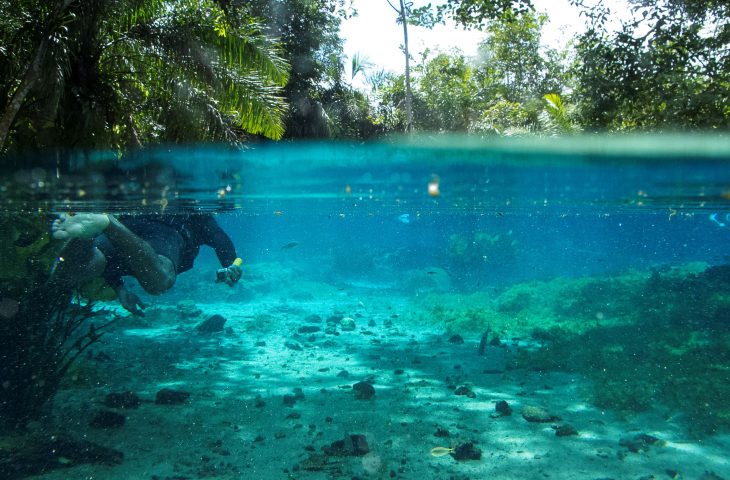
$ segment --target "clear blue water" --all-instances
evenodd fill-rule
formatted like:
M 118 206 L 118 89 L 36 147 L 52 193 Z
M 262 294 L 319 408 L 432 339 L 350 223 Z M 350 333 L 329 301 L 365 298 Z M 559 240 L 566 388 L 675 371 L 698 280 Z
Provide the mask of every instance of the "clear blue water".
M 60 430 L 124 452 L 126 460 L 106 465 L 76 458 L 48 466 L 37 478 L 544 478 L 663 478 L 729 478 L 730 384 L 730 277 L 723 268 L 730 260 L 730 140 L 718 137 L 662 136 L 483 141 L 430 137 L 392 144 L 271 144 L 235 151 L 212 147 L 155 149 L 119 161 L 112 152 L 6 159 L 0 182 L 2 218 L 48 216 L 60 212 L 165 213 L 212 211 L 244 260 L 244 276 L 235 289 L 213 284 L 217 258 L 208 248 L 169 292 L 155 297 L 139 293 L 149 305 L 146 319 L 129 317 L 114 301 L 99 304 L 121 316 L 103 341 L 79 360 L 30 432 L 50 435 Z M 183 409 L 146 405 L 127 413 L 127 424 L 117 429 L 89 428 L 89 420 L 107 393 L 131 390 L 148 400 L 164 385 L 193 392 Z M 371 449 L 367 455 L 335 454 L 325 448 L 350 434 L 365 434 Z M 430 455 L 431 447 L 457 447 L 471 440 L 482 452 L 481 461 Z M 215 312 L 227 316 L 230 332 L 203 338 L 195 334 L 195 325 Z M 519 415 L 529 405 L 543 406 L 563 419 L 530 423 Z M 374 383 L 375 400 L 352 400 L 351 384 L 363 380 Z M 485 330 L 503 342 L 485 355 L 475 353 Z M 17 427 L 0 445 L 0 467 L 22 461 L 1 456 L 13 449 Z M 345 331 L 339 323 L 325 334 L 327 317 L 354 317 L 356 331 Z M 496 401 L 507 400 L 516 412 L 509 420 L 491 416 Z M 316 313 L 323 329 L 309 336 L 296 332 Z M 300 387 L 306 396 L 291 410 L 280 399 Z M 569 421 L 581 434 L 558 439 L 553 428 Z M 484 358 L 505 352 L 509 358 L 492 373 Z M 182 315 L 181 301 L 201 308 L 199 317 Z M 285 415 L 293 411 L 302 414 L 299 428 Z M 451 432 L 450 438 L 432 436 L 439 427 Z M 454 394 L 466 385 L 476 398 Z M 284 346 L 287 339 L 300 344 L 301 352 Z M 102 353 L 114 359 L 108 363 L 95 360 Z M 457 333 L 465 345 L 449 342 Z

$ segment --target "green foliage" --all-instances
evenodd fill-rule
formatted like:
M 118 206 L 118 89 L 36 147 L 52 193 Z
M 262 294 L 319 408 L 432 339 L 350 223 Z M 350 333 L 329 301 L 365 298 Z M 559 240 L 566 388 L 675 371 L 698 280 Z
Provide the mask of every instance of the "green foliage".
M 434 132 L 465 132 L 506 135 L 540 132 L 544 125 L 550 134 L 555 132 L 554 124 L 567 128 L 568 122 L 560 123 L 570 115 L 567 108 L 560 111 L 563 117 L 546 114 L 546 119 L 557 123 L 539 121 L 546 104 L 542 96 L 549 93 L 560 92 L 567 79 L 563 65 L 565 56 L 554 50 L 545 50 L 540 46 L 541 30 L 548 17 L 525 11 L 522 15 L 507 13 L 489 23 L 487 40 L 481 45 L 480 54 L 476 62 L 469 62 L 459 51 L 441 53 L 429 58 L 429 50 L 423 53 L 419 64 L 414 67 L 413 108 L 415 130 Z M 402 108 L 405 91 L 402 78 L 395 76 L 387 79 L 386 85 L 378 90 L 378 121 L 394 130 L 404 125 Z
M 523 104 L 503 99 L 498 99 L 482 113 L 481 118 L 470 126 L 470 131 L 478 133 L 492 133 L 508 135 L 519 130 L 529 128 L 530 113 L 525 108 Z
M 531 11 L 533 7 L 531 0 L 447 0 L 446 3 L 439 4 L 434 7 L 430 4 L 413 10 L 412 16 L 418 25 L 430 26 L 443 21 L 447 17 L 468 28 L 481 28 L 490 20 L 500 17 L 506 13 L 517 15 Z
M 416 128 L 428 131 L 448 131 L 453 132 L 466 131 L 469 127 L 475 114 L 475 104 L 473 94 L 476 86 L 473 80 L 473 68 L 468 63 L 464 56 L 458 53 L 451 55 L 441 53 L 415 70 L 421 74 L 417 86 L 417 94 L 425 107 L 416 118 Z
M 601 5 L 585 10 L 593 19 L 593 25 L 579 40 L 577 47 L 578 61 L 575 68 L 577 81 L 576 96 L 582 122 L 591 130 L 625 131 L 630 130 L 704 129 L 727 128 L 730 123 L 730 111 L 727 107 L 730 94 L 730 6 L 727 2 L 689 2 L 682 0 L 646 0 L 632 2 L 636 19 L 626 23 L 617 32 L 608 32 L 605 23 L 608 14 Z
M 197 0 L 171 3 L 160 0 L 106 0 L 97 2 L 57 2 L 51 14 L 43 14 L 44 9 L 30 1 L 12 10 L 14 16 L 4 22 L 0 31 L 0 43 L 10 54 L 2 59 L 12 73 L 0 80 L 5 98 L 18 87 L 18 80 L 34 54 L 41 52 L 37 39 L 50 35 L 55 39 L 43 56 L 42 69 L 24 101 L 14 125 L 13 138 L 16 146 L 54 146 L 100 148 L 122 148 L 152 142 L 219 140 L 239 142 L 247 133 L 280 139 L 284 131 L 283 117 L 285 105 L 281 96 L 281 87 L 288 81 L 287 65 L 278 55 L 276 46 L 245 11 L 228 5 L 225 10 L 214 0 Z
M 357 138 L 368 138 L 380 130 L 374 123 L 368 103 L 363 95 L 353 90 L 348 84 L 344 73 L 345 67 L 343 41 L 339 36 L 340 22 L 353 14 L 344 0 L 254 0 L 240 3 L 246 6 L 247 11 L 261 19 L 268 33 L 280 39 L 283 56 L 291 66 L 291 75 L 284 92 L 289 105 L 286 115 L 286 136 L 290 138 L 329 138 L 334 137 Z M 367 69 L 367 64 L 358 57 L 352 71 L 353 76 Z

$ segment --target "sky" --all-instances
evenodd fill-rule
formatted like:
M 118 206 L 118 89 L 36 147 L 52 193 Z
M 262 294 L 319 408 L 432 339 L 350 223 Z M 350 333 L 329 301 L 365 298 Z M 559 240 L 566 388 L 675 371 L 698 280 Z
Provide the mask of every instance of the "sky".
M 393 72 L 401 72 L 404 68 L 404 57 L 399 47 L 403 42 L 403 33 L 402 26 L 396 23 L 397 15 L 386 0 L 352 0 L 352 4 L 358 12 L 357 16 L 343 22 L 340 32 L 345 40 L 345 53 L 350 59 L 355 53 L 370 62 L 375 70 L 382 69 Z M 438 26 L 431 30 L 422 27 L 408 26 L 409 48 L 413 58 L 419 58 L 419 53 L 426 49 L 445 51 L 457 46 L 465 55 L 475 56 L 479 42 L 485 37 L 484 33 L 475 31 L 466 31 L 451 24 Z M 543 43 L 555 47 L 563 46 L 578 32 L 585 28 L 585 21 L 579 14 L 579 10 L 571 5 L 568 0 L 532 0 L 538 12 L 547 12 L 551 22 L 543 29 Z M 620 12 L 622 0 L 610 0 L 609 4 L 616 4 L 612 10 Z M 430 0 L 413 0 L 413 6 L 418 7 L 427 4 Z M 390 0 L 396 5 L 399 0 Z M 351 67 L 348 60 L 347 71 Z

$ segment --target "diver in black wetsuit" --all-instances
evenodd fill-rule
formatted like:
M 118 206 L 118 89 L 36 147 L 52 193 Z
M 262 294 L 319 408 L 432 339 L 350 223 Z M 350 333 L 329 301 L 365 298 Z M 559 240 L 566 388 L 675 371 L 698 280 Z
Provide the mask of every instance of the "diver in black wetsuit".
M 172 287 L 178 274 L 191 269 L 202 245 L 207 245 L 213 248 L 223 268 L 217 271 L 217 281 L 232 285 L 240 279 L 242 260 L 237 257 L 233 243 L 210 214 L 179 215 L 145 215 L 116 217 L 102 214 L 78 214 L 74 215 L 61 215 L 59 219 L 53 222 L 52 231 L 54 238 L 68 241 L 52 274 L 56 282 L 72 285 L 79 285 L 95 277 L 101 276 L 115 291 L 122 306 L 133 314 L 142 315 L 145 306 L 136 295 L 125 288 L 122 277 L 128 275 L 136 278 L 145 291 L 154 295 L 162 293 Z

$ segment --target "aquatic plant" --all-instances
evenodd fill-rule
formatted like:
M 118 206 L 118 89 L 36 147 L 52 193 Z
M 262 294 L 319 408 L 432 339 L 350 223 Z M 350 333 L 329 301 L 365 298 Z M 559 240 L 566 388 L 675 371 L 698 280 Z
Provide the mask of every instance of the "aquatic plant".
M 597 406 L 628 415 L 652 409 L 668 412 L 671 417 L 682 418 L 689 430 L 698 435 L 730 428 L 730 357 L 730 267 L 710 267 L 700 264 L 689 265 L 643 271 L 629 271 L 619 275 L 577 278 L 561 278 L 517 284 L 493 295 L 483 290 L 469 295 L 444 293 L 423 295 L 416 303 L 412 318 L 425 324 L 442 326 L 448 333 L 456 333 L 476 339 L 489 326 L 503 338 L 518 337 L 531 340 L 533 347 L 518 350 L 516 366 L 530 370 L 575 372 L 585 379 L 584 390 L 587 400 Z
M 586 280 L 581 288 L 572 292 L 574 301 L 569 310 L 561 309 L 562 316 L 570 313 L 586 319 L 592 312 L 589 302 L 606 301 L 610 314 L 620 316 L 620 321 L 594 322 L 579 328 L 575 322 L 565 321 L 562 326 L 549 329 L 535 328 L 532 337 L 542 345 L 536 350 L 522 350 L 517 363 L 528 369 L 573 371 L 582 374 L 587 380 L 588 398 L 597 406 L 629 414 L 656 408 L 667 409 L 674 413 L 682 413 L 686 427 L 696 435 L 730 429 L 730 407 L 725 400 L 730 394 L 730 327 L 726 321 L 728 309 L 728 279 L 712 268 L 700 273 L 682 272 L 653 273 L 647 278 L 632 274 L 622 278 Z
M 91 303 L 70 303 L 72 291 L 48 284 L 48 277 L 51 264 L 57 253 L 47 234 L 47 219 L 42 216 L 1 215 L 0 220 L 0 264 L 4 266 L 0 275 L 0 338 L 3 346 L 0 350 L 0 423 L 14 427 L 25 425 L 29 419 L 41 417 L 44 407 L 56 392 L 63 377 L 78 356 L 101 337 L 100 329 L 91 324 L 84 330 L 88 320 L 105 312 L 94 309 Z
M 98 327 L 88 321 L 107 312 L 95 309 L 93 304 L 69 303 L 67 294 L 60 292 L 49 293 L 49 289 L 44 286 L 32 289 L 19 301 L 17 313 L 11 318 L 3 318 L 0 322 L 0 338 L 4 339 L 3 348 L 0 352 L 0 418 L 4 424 L 22 428 L 29 420 L 41 417 L 45 405 L 52 399 L 68 369 L 85 350 L 101 338 L 100 330 L 109 325 L 110 321 Z
M 480 280 L 497 277 L 504 271 L 510 268 L 516 254 L 516 245 L 510 232 L 503 234 L 479 231 L 468 235 L 462 233 L 452 234 L 449 238 L 447 250 L 447 269 L 454 280 L 461 282 L 463 286 L 475 285 Z

